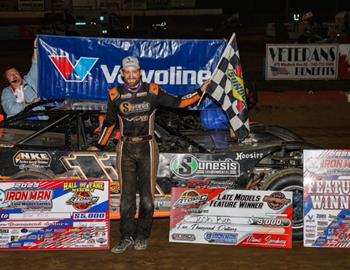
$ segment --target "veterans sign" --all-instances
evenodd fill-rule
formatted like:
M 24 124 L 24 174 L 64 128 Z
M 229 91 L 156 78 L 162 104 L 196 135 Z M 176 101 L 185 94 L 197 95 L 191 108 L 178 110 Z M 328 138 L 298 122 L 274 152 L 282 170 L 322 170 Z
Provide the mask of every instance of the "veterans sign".
M 322 80 L 337 79 L 337 70 L 338 48 L 338 44 L 266 44 L 266 55 L 265 78 L 268 80 L 285 80 L 283 79 L 291 80 L 296 79 L 301 80 L 305 79 L 306 80 L 315 79 Z

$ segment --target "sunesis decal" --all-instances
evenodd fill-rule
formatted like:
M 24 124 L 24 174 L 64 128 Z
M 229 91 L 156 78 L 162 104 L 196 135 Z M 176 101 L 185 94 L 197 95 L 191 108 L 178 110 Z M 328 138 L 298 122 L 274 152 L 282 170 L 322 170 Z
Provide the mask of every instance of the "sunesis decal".
M 180 177 L 188 178 L 195 175 L 206 176 L 227 177 L 229 176 L 234 177 L 234 176 L 238 177 L 240 174 L 240 164 L 237 162 L 229 158 L 222 160 L 201 160 L 192 155 L 180 155 L 173 158 L 170 165 L 171 171 L 175 174 Z

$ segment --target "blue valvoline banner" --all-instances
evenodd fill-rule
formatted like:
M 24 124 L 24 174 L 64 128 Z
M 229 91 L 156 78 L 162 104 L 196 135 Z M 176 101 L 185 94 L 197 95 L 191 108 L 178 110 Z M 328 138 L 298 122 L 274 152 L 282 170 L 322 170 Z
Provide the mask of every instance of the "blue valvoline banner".
M 109 89 L 123 82 L 120 72 L 122 58 L 131 55 L 138 57 L 143 71 L 143 81 L 154 82 L 158 84 L 168 92 L 177 95 L 184 95 L 199 87 L 205 80 L 209 79 L 217 64 L 226 45 L 225 40 L 158 40 L 124 39 L 87 38 L 81 37 L 67 37 L 39 35 L 39 72 L 40 76 L 39 85 L 41 99 L 57 98 L 74 99 L 91 99 L 106 100 Z

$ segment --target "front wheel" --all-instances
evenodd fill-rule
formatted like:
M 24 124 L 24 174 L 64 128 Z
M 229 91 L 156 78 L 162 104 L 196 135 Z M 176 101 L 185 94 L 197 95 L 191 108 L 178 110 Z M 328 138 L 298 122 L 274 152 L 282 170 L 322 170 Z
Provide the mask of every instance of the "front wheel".
M 265 183 L 262 188 L 264 190 L 289 191 L 293 191 L 293 219 L 292 223 L 293 231 L 293 240 L 301 240 L 303 237 L 303 170 L 301 169 L 291 168 L 293 169 L 286 169 L 279 171 L 271 176 Z

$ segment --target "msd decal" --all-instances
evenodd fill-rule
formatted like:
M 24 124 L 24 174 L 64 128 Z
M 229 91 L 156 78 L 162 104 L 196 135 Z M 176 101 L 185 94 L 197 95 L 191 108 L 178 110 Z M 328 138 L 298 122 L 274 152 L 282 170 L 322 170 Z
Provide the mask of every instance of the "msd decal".
M 89 73 L 98 60 L 100 58 L 86 57 L 80 57 L 73 67 L 73 65 L 67 56 L 62 56 L 50 55 L 49 58 L 61 75 L 66 82 L 80 82 L 84 81 L 86 77 Z

